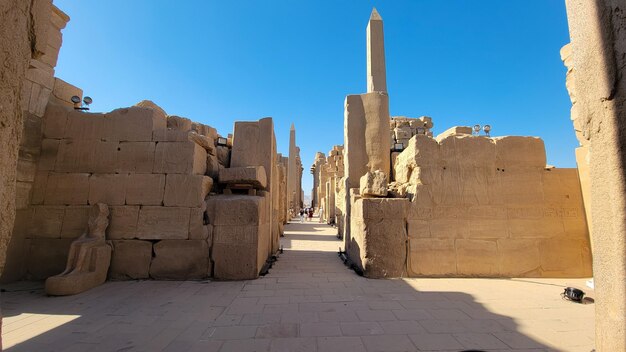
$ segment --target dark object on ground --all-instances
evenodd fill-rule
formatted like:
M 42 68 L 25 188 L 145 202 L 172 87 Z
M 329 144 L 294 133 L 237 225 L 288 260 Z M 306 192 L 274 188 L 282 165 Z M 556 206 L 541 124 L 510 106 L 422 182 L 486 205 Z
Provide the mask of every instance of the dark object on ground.
M 585 294 L 582 290 L 571 287 L 567 287 L 561 295 L 565 299 L 579 303 L 582 303 L 583 298 Z

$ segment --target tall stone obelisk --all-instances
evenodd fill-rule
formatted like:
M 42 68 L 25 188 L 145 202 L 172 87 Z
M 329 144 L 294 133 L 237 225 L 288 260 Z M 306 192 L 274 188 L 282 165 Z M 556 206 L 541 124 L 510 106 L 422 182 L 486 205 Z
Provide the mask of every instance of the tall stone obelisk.
M 298 201 L 300 192 L 297 186 L 298 178 L 299 173 L 297 160 L 298 156 L 298 152 L 296 144 L 296 136 L 295 127 L 293 122 L 290 129 L 289 152 L 288 166 L 287 177 L 287 193 L 288 205 L 289 209 L 293 211 L 297 211 L 299 207 Z M 296 215 L 293 212 L 292 215 Z
M 367 92 L 387 92 L 386 77 L 385 55 L 384 46 L 383 21 L 381 17 L 375 8 L 373 8 L 368 24 L 366 32 L 367 34 Z

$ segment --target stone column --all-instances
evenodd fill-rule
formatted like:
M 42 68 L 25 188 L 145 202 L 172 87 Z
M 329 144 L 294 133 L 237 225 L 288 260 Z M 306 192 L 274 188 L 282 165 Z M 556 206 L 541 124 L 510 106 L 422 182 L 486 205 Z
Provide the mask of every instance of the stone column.
M 289 158 L 287 176 L 287 186 L 288 208 L 291 210 L 297 210 L 298 206 L 299 191 L 296 188 L 296 184 L 298 176 L 299 170 L 297 170 L 297 149 L 295 140 L 296 136 L 295 127 L 293 122 L 290 129 L 289 152 Z
M 589 141 L 589 169 L 591 188 L 591 230 L 593 245 L 593 267 L 595 286 L 595 307 L 596 351 L 626 351 L 626 157 L 626 82 L 624 78 L 626 63 L 626 18 L 623 0 L 566 0 L 566 4 L 572 48 L 573 82 L 575 93 L 575 102 L 572 112 L 572 120 L 580 122 L 581 137 Z

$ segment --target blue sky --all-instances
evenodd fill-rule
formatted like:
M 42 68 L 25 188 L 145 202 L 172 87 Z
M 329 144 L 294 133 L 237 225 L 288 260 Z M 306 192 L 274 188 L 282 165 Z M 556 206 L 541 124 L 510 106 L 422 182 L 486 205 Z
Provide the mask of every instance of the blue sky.
M 569 41 L 564 0 L 487 0 L 305 1 L 111 0 L 54 0 L 56 5 L 70 15 L 56 72 L 57 76 L 80 87 L 94 99 L 93 110 L 107 111 L 150 98 L 170 113 L 215 126 L 223 136 L 232 132 L 234 121 L 273 116 L 279 151 L 287 155 L 290 123 L 294 122 L 305 170 L 303 189 L 309 195 L 312 183 L 308 170 L 317 151 L 328 152 L 334 144 L 343 144 L 343 106 L 345 95 L 366 92 L 365 30 L 372 7 L 376 7 L 384 21 L 388 87 L 391 116 L 432 116 L 437 134 L 454 125 L 492 124 L 492 135 L 529 135 L 544 138 L 549 163 L 561 167 L 575 167 L 574 150 L 577 144 L 569 117 L 570 103 L 564 84 L 565 70 L 559 58 L 559 49 Z

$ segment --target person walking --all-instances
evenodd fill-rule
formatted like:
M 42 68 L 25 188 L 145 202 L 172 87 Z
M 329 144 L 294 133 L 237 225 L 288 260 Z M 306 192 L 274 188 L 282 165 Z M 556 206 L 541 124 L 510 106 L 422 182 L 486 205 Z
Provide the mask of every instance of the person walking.
M 323 215 L 324 210 L 323 206 L 320 206 L 319 211 L 319 223 L 323 223 Z
M 304 209 L 301 209 L 299 213 L 300 217 L 300 222 L 303 223 L 304 221 Z

